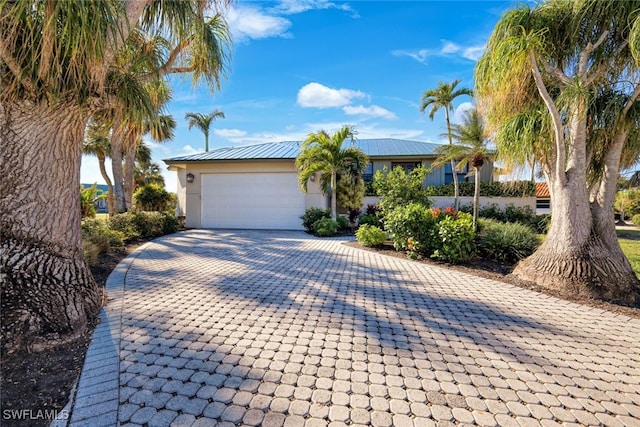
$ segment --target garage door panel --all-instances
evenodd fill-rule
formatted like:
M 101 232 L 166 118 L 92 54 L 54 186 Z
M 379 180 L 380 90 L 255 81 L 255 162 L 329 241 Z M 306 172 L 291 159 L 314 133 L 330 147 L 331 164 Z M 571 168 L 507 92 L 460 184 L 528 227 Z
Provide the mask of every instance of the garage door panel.
M 305 206 L 305 195 L 298 190 L 297 173 L 224 173 L 202 175 L 202 226 L 206 228 L 280 229 L 302 229 L 300 217 L 304 212 Z

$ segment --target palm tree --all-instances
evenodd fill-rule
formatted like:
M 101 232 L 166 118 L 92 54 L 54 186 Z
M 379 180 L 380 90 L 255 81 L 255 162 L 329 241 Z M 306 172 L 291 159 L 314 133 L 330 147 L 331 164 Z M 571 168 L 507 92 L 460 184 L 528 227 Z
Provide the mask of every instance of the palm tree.
M 331 216 L 334 221 L 337 217 L 337 200 L 336 195 L 338 174 L 353 175 L 359 176 L 366 170 L 369 160 L 362 150 L 352 145 L 343 148 L 344 143 L 348 138 L 352 143 L 356 134 L 351 126 L 344 126 L 331 135 L 323 130 L 316 133 L 310 133 L 302 143 L 301 152 L 296 159 L 296 165 L 299 171 L 298 179 L 300 187 L 303 192 L 307 191 L 309 179 L 316 173 L 320 173 L 320 181 L 323 191 L 331 194 Z
M 103 298 L 82 255 L 79 201 L 77 191 L 85 124 L 93 114 L 115 103 L 121 103 L 144 110 L 146 101 L 141 85 L 177 73 L 190 73 L 194 82 L 206 82 L 212 90 L 218 89 L 227 63 L 230 43 L 229 32 L 222 15 L 206 16 L 207 12 L 229 2 L 222 0 L 147 1 L 107 0 L 92 2 L 0 1 L 0 138 L 3 147 L 0 151 L 0 169 L 3 173 L 0 195 L 0 226 L 3 243 L 0 252 L 4 280 L 0 281 L 2 296 L 0 314 L 3 331 L 9 331 L 2 343 L 5 349 L 18 346 L 21 340 L 29 342 L 48 331 L 76 337 L 86 328 L 88 317 L 97 313 Z M 117 59 L 136 30 L 163 40 L 157 47 L 157 54 L 165 59 L 157 69 L 135 76 L 116 67 Z
M 456 168 L 461 169 L 468 164 L 473 168 L 475 177 L 473 209 L 473 226 L 477 229 L 478 212 L 480 192 L 480 171 L 487 159 L 488 161 L 490 152 L 486 144 L 486 136 L 482 118 L 476 109 L 465 111 L 463 123 L 454 125 L 451 130 L 451 135 L 456 144 L 452 145 L 443 145 L 436 150 L 438 157 L 432 166 L 437 167 L 452 162 L 457 162 Z
M 185 120 L 188 120 L 188 125 L 189 129 L 195 126 L 203 132 L 205 139 L 205 151 L 208 152 L 209 150 L 209 146 L 208 142 L 211 123 L 218 118 L 226 118 L 223 112 L 217 109 L 207 114 L 189 112 L 185 114 Z
M 437 88 L 428 90 L 423 93 L 421 101 L 420 111 L 424 113 L 427 108 L 431 107 L 429 115 L 429 119 L 433 120 L 436 113 L 442 108 L 444 109 L 446 121 L 448 141 L 451 146 L 452 142 L 450 114 L 454 110 L 453 101 L 458 97 L 464 95 L 472 96 L 472 90 L 467 88 L 455 89 L 461 80 L 455 80 L 451 83 L 447 83 L 439 82 Z M 453 159 L 450 163 L 452 171 L 454 187 L 455 209 L 459 210 L 459 187 L 456 167 Z
M 637 137 L 633 137 L 639 122 L 638 105 L 640 98 L 640 64 L 634 55 L 640 33 L 640 2 L 603 2 L 595 1 L 569 2 L 551 1 L 530 6 L 520 6 L 504 14 L 498 23 L 475 70 L 477 102 L 487 117 L 488 130 L 493 134 L 501 157 L 534 155 L 549 185 L 553 209 L 549 236 L 533 255 L 518 264 L 513 273 L 521 278 L 549 287 L 599 298 L 613 299 L 633 304 L 640 300 L 640 283 L 620 247 L 615 230 L 613 205 L 620 168 L 631 159 L 636 160 L 638 155 Z M 515 127 L 510 125 L 520 121 L 517 132 L 523 139 L 512 139 Z M 527 147 L 518 149 L 519 141 L 524 141 Z
M 108 188 L 107 199 L 108 212 L 110 216 L 115 214 L 114 206 L 113 188 L 113 184 L 110 177 L 107 172 L 106 167 L 106 159 L 110 154 L 111 150 L 110 143 L 110 125 L 98 121 L 93 117 L 89 122 L 83 144 L 83 154 L 94 155 L 98 158 L 99 168 L 101 174 Z

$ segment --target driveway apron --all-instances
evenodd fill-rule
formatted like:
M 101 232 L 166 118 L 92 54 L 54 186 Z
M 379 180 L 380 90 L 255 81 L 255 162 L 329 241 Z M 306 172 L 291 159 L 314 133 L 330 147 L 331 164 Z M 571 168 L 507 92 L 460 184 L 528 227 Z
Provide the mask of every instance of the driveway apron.
M 341 239 L 318 239 L 301 232 L 192 230 L 151 241 L 120 264 L 106 285 L 109 297 L 86 358 L 71 415 L 70 425 L 227 426 L 328 426 L 357 425 L 388 426 L 475 425 L 528 426 L 568 424 L 640 427 L 640 321 L 453 270 L 348 247 Z

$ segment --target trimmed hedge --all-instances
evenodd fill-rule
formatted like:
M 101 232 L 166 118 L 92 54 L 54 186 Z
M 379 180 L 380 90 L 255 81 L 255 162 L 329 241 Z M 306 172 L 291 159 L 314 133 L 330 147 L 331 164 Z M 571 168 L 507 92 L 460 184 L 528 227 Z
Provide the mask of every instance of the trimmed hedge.
M 519 181 L 507 182 L 498 181 L 494 182 L 481 182 L 480 187 L 480 197 L 531 197 L 535 196 L 535 184 L 530 181 Z M 440 186 L 428 186 L 427 191 L 429 196 L 443 196 L 454 197 L 454 185 L 451 183 Z M 476 184 L 471 182 L 459 182 L 459 196 L 473 197 Z

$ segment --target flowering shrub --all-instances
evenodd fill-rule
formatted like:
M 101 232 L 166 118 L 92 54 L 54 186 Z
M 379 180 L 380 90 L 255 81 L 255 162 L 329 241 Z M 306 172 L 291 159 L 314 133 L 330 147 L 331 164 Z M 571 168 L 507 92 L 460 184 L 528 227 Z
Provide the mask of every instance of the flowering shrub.
M 458 263 L 467 261 L 474 254 L 474 245 L 475 233 L 473 228 L 471 215 L 464 213 L 458 212 L 451 208 L 440 209 L 438 208 L 430 209 L 419 203 L 411 203 L 404 206 L 398 206 L 385 216 L 385 227 L 388 232 L 396 250 L 407 250 L 412 257 L 423 256 L 436 258 L 444 261 Z

